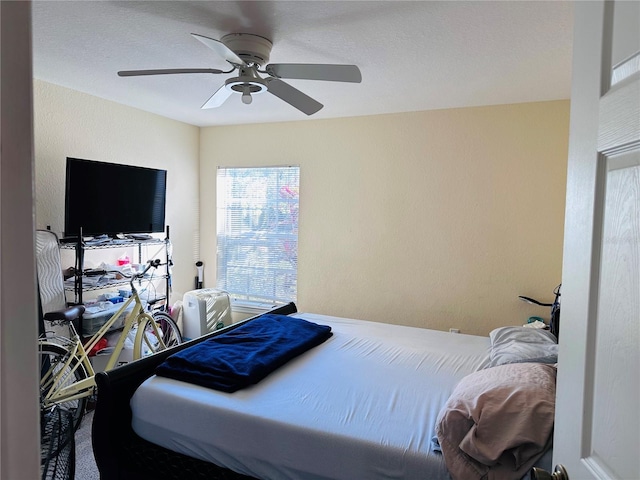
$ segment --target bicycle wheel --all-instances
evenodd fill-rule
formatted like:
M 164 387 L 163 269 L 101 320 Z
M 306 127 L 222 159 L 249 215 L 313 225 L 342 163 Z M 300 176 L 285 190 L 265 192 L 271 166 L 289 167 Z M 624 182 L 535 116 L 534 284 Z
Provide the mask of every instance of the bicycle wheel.
M 143 329 L 144 335 L 136 335 L 136 341 L 139 341 L 141 356 L 146 356 L 182 343 L 182 337 L 179 328 L 173 319 L 168 313 L 162 312 L 155 312 L 152 314 L 153 322 L 147 318 L 137 327 Z
M 89 394 L 81 397 L 69 400 L 53 401 L 45 399 L 51 390 L 65 387 L 88 377 L 85 369 L 75 356 L 71 358 L 69 364 L 70 353 L 62 346 L 49 343 L 39 342 L 38 348 L 40 375 L 40 396 L 41 416 L 57 406 L 62 407 L 72 413 L 74 432 L 79 426 L 84 414 L 87 401 Z

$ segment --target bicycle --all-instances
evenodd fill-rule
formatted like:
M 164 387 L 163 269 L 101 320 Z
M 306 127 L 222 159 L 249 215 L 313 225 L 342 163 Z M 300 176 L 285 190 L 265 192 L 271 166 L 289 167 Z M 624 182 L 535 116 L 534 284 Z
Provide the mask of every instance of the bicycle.
M 146 311 L 135 284 L 135 280 L 143 280 L 148 271 L 161 265 L 160 260 L 156 259 L 149 262 L 144 271 L 124 276 L 130 279 L 131 295 L 97 332 L 84 343 L 77 331 L 72 320 L 73 315 L 58 312 L 46 319 L 55 324 L 67 324 L 71 333 L 69 337 L 43 335 L 38 340 L 38 347 L 40 371 L 40 400 L 41 412 L 45 413 L 58 406 L 63 407 L 73 413 L 73 430 L 77 429 L 81 422 L 88 399 L 93 394 L 95 387 L 95 373 L 88 354 L 116 323 L 133 303 L 132 309 L 126 316 L 119 338 L 109 357 L 105 370 L 110 370 L 115 367 L 127 339 L 134 329 L 135 337 L 133 344 L 133 361 L 181 343 L 182 339 L 178 326 L 169 314 L 163 311 L 150 313 Z M 83 313 L 84 307 L 76 305 L 75 317 Z M 100 271 L 105 274 L 110 272 Z

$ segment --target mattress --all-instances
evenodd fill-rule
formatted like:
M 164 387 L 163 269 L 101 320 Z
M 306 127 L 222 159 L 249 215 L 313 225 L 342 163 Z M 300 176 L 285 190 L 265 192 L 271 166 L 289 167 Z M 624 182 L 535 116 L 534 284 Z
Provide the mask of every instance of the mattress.
M 489 338 L 312 314 L 299 313 L 294 315 L 319 324 L 330 325 L 334 334 L 329 340 L 288 363 L 254 386 L 234 393 L 226 393 L 154 375 L 139 387 L 131 401 L 133 430 L 141 437 L 165 448 L 261 479 L 339 480 L 368 479 L 449 479 L 441 454 L 433 451 L 436 417 L 458 381 L 488 362 Z

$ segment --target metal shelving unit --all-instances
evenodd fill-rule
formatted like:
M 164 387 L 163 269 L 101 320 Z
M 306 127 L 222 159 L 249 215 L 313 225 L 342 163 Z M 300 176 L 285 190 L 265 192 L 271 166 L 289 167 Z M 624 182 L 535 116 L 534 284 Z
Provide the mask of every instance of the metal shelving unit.
M 123 239 L 112 239 L 108 241 L 93 244 L 85 240 L 73 242 L 61 243 L 60 248 L 64 250 L 75 250 L 74 286 L 65 286 L 66 290 L 74 294 L 76 304 L 82 304 L 84 292 L 106 289 L 129 284 L 129 278 L 116 279 L 110 278 L 93 285 L 85 283 L 84 278 L 94 276 L 84 269 L 85 253 L 91 251 L 109 249 L 137 248 L 138 263 L 148 260 L 143 255 L 143 248 L 150 246 L 164 246 L 166 269 L 163 274 L 154 274 L 155 278 L 160 278 L 165 280 L 166 289 L 164 298 L 156 297 L 154 301 L 165 300 L 168 306 L 171 283 L 170 267 L 173 265 L 170 253 L 169 227 L 167 225 L 165 238 L 137 239 L 133 238 Z M 81 231 L 78 238 L 83 238 Z

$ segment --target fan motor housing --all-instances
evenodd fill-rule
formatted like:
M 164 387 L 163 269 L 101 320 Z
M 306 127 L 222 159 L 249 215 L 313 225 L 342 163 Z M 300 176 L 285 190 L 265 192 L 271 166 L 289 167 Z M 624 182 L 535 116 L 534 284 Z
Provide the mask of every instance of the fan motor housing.
M 232 33 L 222 37 L 220 41 L 248 64 L 257 64 L 261 66 L 268 63 L 271 50 L 273 45 L 271 41 L 258 35 L 242 33 Z

